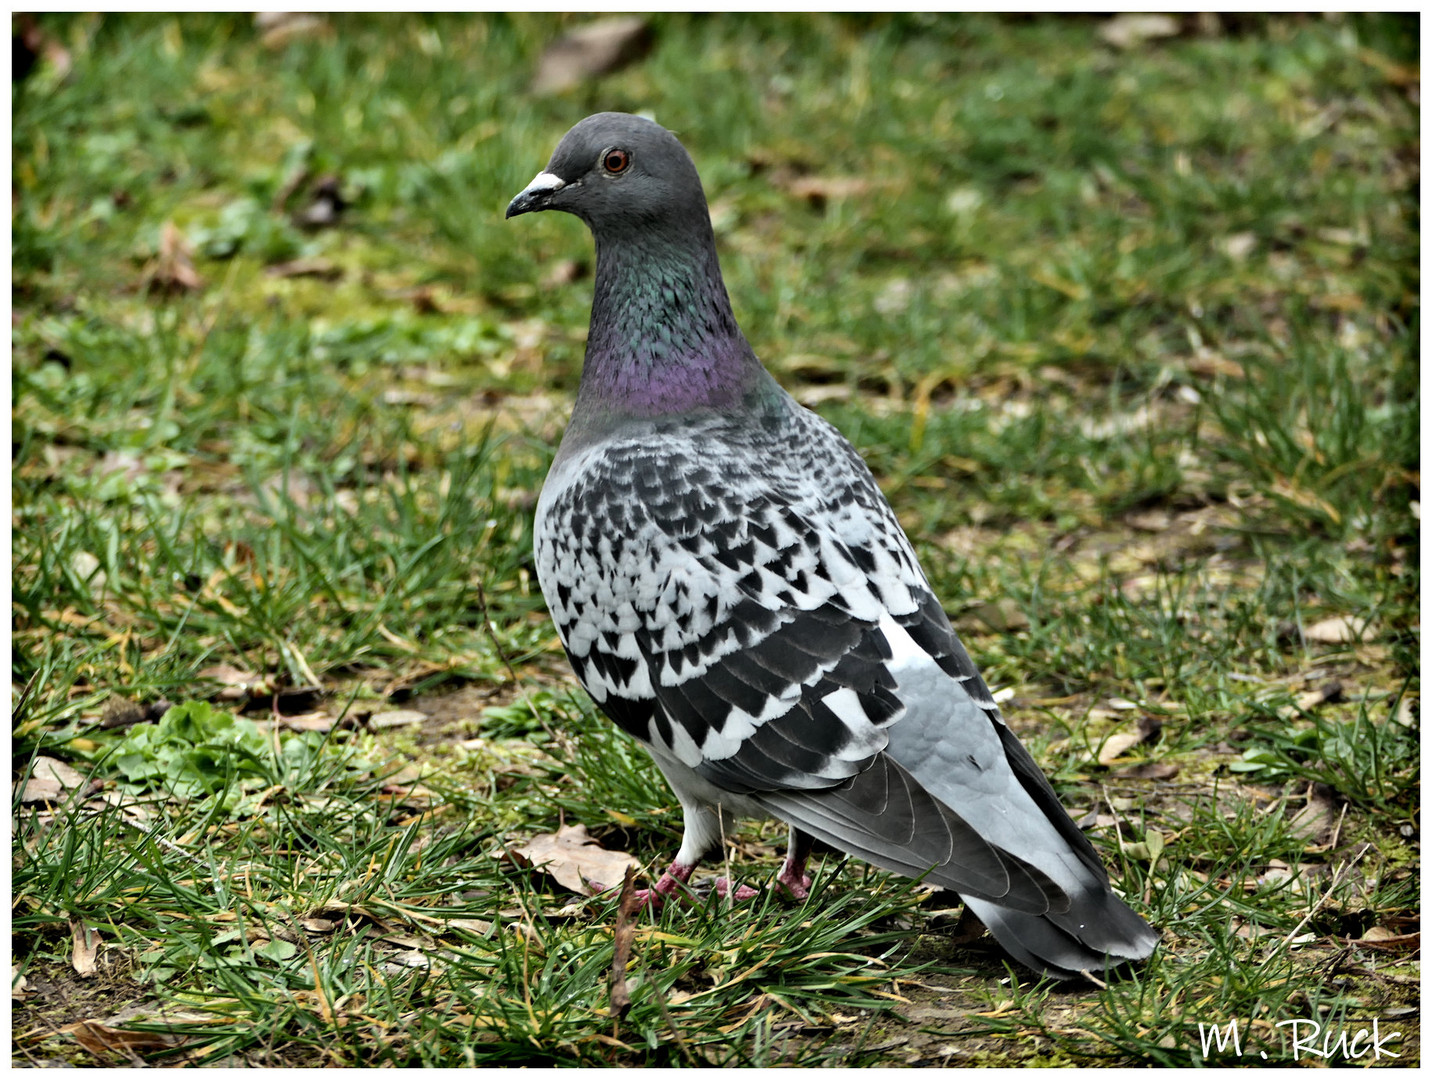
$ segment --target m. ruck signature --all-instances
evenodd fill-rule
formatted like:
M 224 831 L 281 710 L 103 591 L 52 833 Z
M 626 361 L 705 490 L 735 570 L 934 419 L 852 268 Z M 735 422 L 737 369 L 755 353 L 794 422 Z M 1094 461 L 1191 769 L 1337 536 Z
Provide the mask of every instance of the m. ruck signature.
M 1370 1026 L 1340 1027 L 1311 1019 L 1292 1019 L 1276 1022 L 1273 1026 L 1279 1029 L 1286 1029 L 1291 1037 L 1291 1055 L 1295 1062 L 1306 1058 L 1356 1060 L 1371 1054 L 1375 1061 L 1387 1057 L 1395 1059 L 1402 1056 L 1389 1048 L 1387 1044 L 1402 1040 L 1403 1032 L 1394 1030 L 1382 1031 L 1379 1019 L 1372 1019 Z M 1202 1057 L 1207 1060 L 1211 1050 L 1219 1054 L 1231 1053 L 1235 1056 L 1244 1056 L 1242 1033 L 1237 1020 L 1230 1020 L 1224 1025 L 1198 1023 Z M 1268 1059 L 1267 1051 L 1259 1051 L 1259 1057 Z

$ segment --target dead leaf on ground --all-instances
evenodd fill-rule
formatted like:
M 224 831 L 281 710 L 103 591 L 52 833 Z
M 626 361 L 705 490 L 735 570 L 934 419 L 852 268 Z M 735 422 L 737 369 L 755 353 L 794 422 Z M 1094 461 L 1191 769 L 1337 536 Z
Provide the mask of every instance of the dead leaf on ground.
M 1098 763 L 1107 766 L 1120 757 L 1126 752 L 1143 741 L 1144 736 L 1137 731 L 1120 731 L 1112 734 L 1103 741 L 1097 756 Z
M 1169 15 L 1157 14 L 1126 13 L 1115 16 L 1099 28 L 1099 36 L 1119 49 L 1135 48 L 1153 39 L 1178 36 L 1181 29 L 1180 20 Z
M 304 919 L 322 919 L 336 916 L 337 921 L 349 918 L 360 918 L 372 923 L 382 931 L 386 931 L 389 925 L 381 918 L 362 905 L 334 899 L 327 901 L 305 914 Z
M 1174 778 L 1180 771 L 1179 766 L 1173 764 L 1161 762 L 1150 762 L 1123 769 L 1111 774 L 1116 777 L 1126 779 L 1136 779 L 1160 781 Z
M 585 261 L 572 259 L 567 259 L 556 261 L 541 281 L 544 288 L 555 288 L 576 282 L 587 274 L 589 268 Z
M 1231 260 L 1242 263 L 1258 245 L 1257 235 L 1251 232 L 1239 232 L 1222 238 L 1217 244 Z
M 1408 694 L 1404 693 L 1399 700 L 1392 717 L 1393 721 L 1404 727 L 1411 727 L 1416 724 L 1420 712 L 1419 699 Z
M 101 940 L 97 931 L 87 926 L 80 920 L 70 920 L 70 926 L 73 946 L 72 953 L 72 965 L 77 974 L 83 977 L 93 975 L 97 968 L 97 955 Z
M 382 400 L 385 405 L 396 406 L 403 406 L 407 405 L 416 406 L 426 409 L 436 408 L 440 403 L 439 397 L 431 392 L 399 387 L 383 390 Z
M 557 833 L 538 834 L 526 843 L 510 847 L 508 852 L 519 864 L 542 870 L 568 889 L 586 895 L 596 891 L 589 883 L 599 883 L 603 886 L 623 880 L 628 867 L 642 868 L 640 861 L 627 853 L 604 850 L 592 839 L 583 824 L 560 827 Z
M 444 930 L 454 928 L 464 930 L 483 937 L 490 935 L 494 924 L 486 920 L 467 918 L 444 919 L 441 924 Z
M 109 808 L 118 810 L 125 819 L 136 825 L 147 826 L 154 816 L 153 804 L 129 793 L 112 788 L 96 792 L 82 804 L 85 810 L 97 813 Z
M 18 965 L 12 961 L 12 1001 L 25 1001 L 28 981 L 26 976 L 20 973 Z
M 1369 621 L 1348 616 L 1336 616 L 1321 620 L 1305 628 L 1303 635 L 1305 640 L 1322 644 L 1342 644 L 1360 641 L 1365 638 L 1370 627 Z
M 636 899 L 634 888 L 636 870 L 635 866 L 628 866 L 625 871 L 614 932 L 614 950 L 609 1001 L 611 1015 L 623 1019 L 631 1004 L 631 999 L 626 977 L 634 935 L 634 917 L 640 905 Z
M 960 621 L 961 626 L 975 629 L 970 620 L 977 620 L 989 629 L 998 632 L 1012 632 L 1028 628 L 1030 624 L 1027 616 L 1015 601 L 1007 596 L 998 600 L 980 605 L 970 610 Z
M 158 254 L 146 269 L 145 277 L 147 286 L 153 290 L 173 295 L 200 290 L 205 283 L 194 267 L 192 250 L 183 234 L 172 221 L 166 221 L 161 228 Z
M 1341 812 L 1332 798 L 1318 787 L 1314 787 L 1309 793 L 1306 804 L 1288 821 L 1289 831 L 1302 838 L 1309 846 L 1322 846 L 1328 843 L 1337 830 L 1341 817 Z
M 87 785 L 87 778 L 71 766 L 54 758 L 42 756 L 34 759 L 30 777 L 26 782 L 21 797 L 21 802 L 59 802 L 68 793 Z
M 379 712 L 372 715 L 368 720 L 368 724 L 371 728 L 379 730 L 420 724 L 429 719 L 427 714 L 416 710 L 399 709 Z
M 280 49 L 292 41 L 326 35 L 329 30 L 328 20 L 319 15 L 297 12 L 259 12 L 254 15 L 255 26 L 261 33 L 261 42 L 264 47 L 274 50 Z
M 1269 936 L 1275 933 L 1274 930 L 1236 918 L 1233 921 L 1234 935 L 1245 940 L 1252 940 Z
M 1405 934 L 1395 934 L 1382 927 L 1372 927 L 1359 942 L 1365 946 L 1385 952 L 1415 951 L 1420 949 L 1420 932 Z M 1373 933 L 1380 930 L 1383 933 Z
M 1156 740 L 1161 732 L 1162 724 L 1156 717 L 1146 715 L 1141 717 L 1135 729 L 1116 732 L 1106 738 L 1100 748 L 1097 758 L 1099 764 L 1107 766 L 1129 750 L 1143 742 Z M 1138 708 L 1136 704 L 1121 698 L 1113 698 L 1108 702 L 1112 706 L 1119 709 Z
M 1341 701 L 1343 697 L 1343 685 L 1338 679 L 1330 680 L 1315 688 L 1299 695 L 1296 699 L 1297 709 L 1307 711 L 1325 703 Z
M 792 195 L 806 200 L 814 206 L 821 207 L 830 199 L 842 199 L 865 194 L 876 187 L 875 182 L 865 177 L 833 176 L 803 176 L 792 179 L 784 185 Z
M 1151 510 L 1140 512 L 1134 512 L 1126 515 L 1125 520 L 1130 527 L 1138 530 L 1155 533 L 1162 532 L 1169 529 L 1173 521 L 1171 514 L 1165 510 Z
M 265 267 L 264 275 L 279 278 L 288 278 L 309 277 L 331 282 L 342 278 L 343 270 L 329 260 L 321 258 L 301 258 Z
M 654 35 L 645 18 L 631 16 L 597 20 L 570 31 L 549 45 L 542 55 L 530 89 L 537 94 L 557 93 L 571 89 L 586 81 L 615 71 L 645 56 L 654 44 Z
M 110 1027 L 95 1020 L 84 1020 L 60 1029 L 64 1033 L 72 1034 L 82 1047 L 97 1058 L 108 1060 L 118 1057 L 128 1059 L 132 1064 L 145 1064 L 137 1055 L 147 1051 L 158 1051 L 171 1048 L 179 1043 L 178 1038 L 150 1032 L 136 1032 Z
M 271 693 L 272 687 L 267 678 L 235 667 L 228 664 L 216 664 L 201 670 L 197 674 L 197 678 L 210 680 L 219 684 L 221 688 L 214 696 L 215 700 L 224 701 L 245 701 L 254 696 L 262 696 Z
M 337 722 L 336 718 L 322 711 L 306 713 L 280 717 L 279 723 L 287 730 L 304 732 L 311 731 L 320 733 L 330 731 Z

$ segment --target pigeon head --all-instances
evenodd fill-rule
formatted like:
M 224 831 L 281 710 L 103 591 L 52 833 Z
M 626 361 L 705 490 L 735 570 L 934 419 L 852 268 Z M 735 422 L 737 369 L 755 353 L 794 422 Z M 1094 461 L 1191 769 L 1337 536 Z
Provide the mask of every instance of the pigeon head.
M 543 210 L 561 210 L 581 218 L 598 237 L 612 231 L 658 229 L 664 224 L 676 226 L 707 219 L 706 203 L 697 170 L 682 145 L 669 131 L 653 122 L 634 115 L 608 112 L 592 115 L 574 126 L 559 143 L 546 168 L 507 206 L 506 218 Z
M 672 133 L 647 119 L 620 113 L 600 113 L 582 120 L 563 137 L 545 169 L 509 203 L 507 218 L 543 210 L 561 210 L 584 220 L 595 238 L 597 259 L 591 319 L 581 384 L 564 448 L 633 420 L 711 410 L 752 409 L 757 399 L 772 408 L 782 398 L 778 387 L 761 366 L 736 323 L 721 275 L 711 223 L 698 172 L 686 151 Z

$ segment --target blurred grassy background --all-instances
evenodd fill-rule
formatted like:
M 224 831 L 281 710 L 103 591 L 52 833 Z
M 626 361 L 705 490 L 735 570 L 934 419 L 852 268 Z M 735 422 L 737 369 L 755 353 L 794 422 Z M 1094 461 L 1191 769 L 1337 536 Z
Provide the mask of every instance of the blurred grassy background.
M 579 375 L 591 284 L 591 242 L 580 222 L 554 214 L 505 223 L 501 213 L 574 121 L 597 109 L 642 111 L 680 134 L 703 174 L 737 318 L 778 378 L 848 433 L 876 470 L 975 656 L 1045 767 L 1087 809 L 1095 776 L 1117 793 L 1088 811 L 1122 829 L 1121 867 L 1171 936 L 1157 981 L 1169 1001 L 1201 988 L 1230 954 L 1255 972 L 1306 913 L 1326 942 L 1415 917 L 1417 783 L 1419 426 L 1419 30 L 1416 16 L 1163 18 L 759 15 L 649 17 L 633 62 L 552 93 L 532 88 L 545 49 L 588 16 L 315 16 L 261 27 L 249 16 L 52 15 L 14 24 L 35 65 L 14 87 L 12 202 L 13 657 L 17 765 L 41 751 L 80 764 L 113 788 L 116 700 L 140 711 L 215 697 L 266 716 L 280 693 L 312 692 L 330 713 L 406 700 L 435 718 L 415 740 L 336 731 L 329 742 L 438 765 L 449 810 L 480 804 L 476 843 L 583 819 L 604 839 L 655 861 L 676 836 L 667 793 L 642 759 L 563 692 L 563 664 L 530 570 L 530 511 Z M 17 956 L 63 967 L 68 919 L 106 919 L 117 957 L 150 956 L 164 919 L 73 886 L 73 829 L 44 829 L 21 863 Z M 1074 1037 L 1015 1002 L 1029 1052 L 1188 1063 L 1192 1014 L 1130 1010 L 1114 990 Z M 472 1044 L 344 1041 L 343 1061 L 523 1060 L 535 1040 L 549 1060 L 680 1063 L 685 1052 L 653 1005 L 643 1054 L 604 1047 L 590 1029 Z M 703 1023 L 744 1061 L 863 1060 L 836 1036 L 817 1051 L 716 1032 L 751 1004 L 735 989 Z M 304 1025 L 288 1015 L 207 1044 L 253 1061 L 319 1061 L 326 1035 L 281 1053 Z M 453 750 L 471 736 L 541 742 L 562 766 L 498 791 L 509 758 Z M 1188 902 L 1190 881 L 1239 895 L 1274 863 L 1293 867 L 1294 894 L 1254 886 L 1238 937 L 1223 911 Z M 445 706 L 429 692 L 476 686 L 505 708 L 515 683 L 559 691 L 517 711 Z M 1256 979 L 1219 1007 L 1296 1009 L 1286 972 Z M 1223 786 L 1283 824 L 1175 808 Z M 202 987 L 214 953 L 207 937 L 171 969 Z M 118 825 L 93 858 L 114 873 L 134 842 Z M 191 836 L 197 810 L 175 799 L 162 836 Z M 1331 869 L 1343 891 L 1313 908 Z M 587 741 L 549 740 L 532 717 Z M 244 859 L 274 846 L 244 831 Z M 1320 806 L 1338 821 L 1289 824 Z

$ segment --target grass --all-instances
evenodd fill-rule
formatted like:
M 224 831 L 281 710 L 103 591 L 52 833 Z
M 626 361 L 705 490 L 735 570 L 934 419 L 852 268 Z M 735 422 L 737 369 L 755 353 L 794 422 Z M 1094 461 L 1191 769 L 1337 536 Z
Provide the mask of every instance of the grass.
M 1405 1032 L 1396 1064 L 1418 1060 L 1419 546 L 1417 23 L 1412 17 L 1183 19 L 1180 35 L 1116 49 L 1093 18 L 751 16 L 654 18 L 653 52 L 615 75 L 545 98 L 528 89 L 539 53 L 575 16 L 326 17 L 304 34 L 267 44 L 247 17 L 62 15 L 38 20 L 52 51 L 14 91 L 12 512 L 15 1056 L 24 1064 L 383 1065 L 1186 1064 L 1236 1059 L 1202 1043 L 1206 1027 L 1238 1021 L 1244 1053 L 1291 1061 L 1287 1020 Z M 681 134 L 703 172 L 737 316 L 771 369 L 866 453 L 1006 713 L 1165 943 L 1149 964 L 1104 988 L 1051 989 L 952 929 L 945 897 L 828 855 L 811 902 L 677 905 L 630 928 L 627 1009 L 613 1010 L 609 977 L 619 951 L 615 900 L 581 897 L 509 854 L 520 842 L 574 823 L 656 871 L 678 843 L 680 811 L 649 761 L 573 687 L 530 568 L 531 510 L 578 378 L 590 291 L 591 242 L 579 223 L 548 214 L 508 224 L 501 212 L 576 119 L 600 108 L 647 110 Z M 730 839 L 732 870 L 755 881 L 775 871 L 780 829 L 748 822 Z M 350 204 L 335 226 L 298 221 L 329 174 Z

